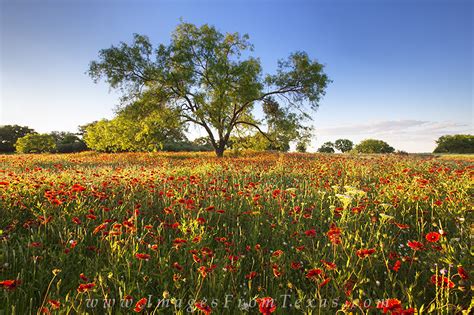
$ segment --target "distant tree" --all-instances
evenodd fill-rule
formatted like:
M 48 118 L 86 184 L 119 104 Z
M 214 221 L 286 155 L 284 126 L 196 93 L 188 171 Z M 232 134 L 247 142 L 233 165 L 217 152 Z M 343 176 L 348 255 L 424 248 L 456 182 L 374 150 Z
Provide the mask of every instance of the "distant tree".
M 305 153 L 307 150 L 308 142 L 304 141 L 299 141 L 296 145 L 296 151 L 301 153 Z
M 60 153 L 64 153 L 79 152 L 87 150 L 87 146 L 84 141 L 75 134 L 70 132 L 62 132 L 54 131 L 49 134 L 55 139 L 56 145 L 56 151 Z
M 290 143 L 298 141 L 302 144 L 306 144 L 310 141 L 312 129 L 301 124 L 302 117 L 295 113 L 290 112 L 284 108 L 276 101 L 270 97 L 263 101 L 263 110 L 267 127 L 265 132 L 248 133 L 248 128 L 236 128 L 237 133 L 242 132 L 244 135 L 239 135 L 231 136 L 228 143 L 228 147 L 235 149 L 249 149 L 258 151 L 262 151 L 266 150 L 287 152 L 290 148 Z
M 392 153 L 396 150 L 387 143 L 381 140 L 369 139 L 367 139 L 362 141 L 362 142 L 355 146 L 355 150 L 359 153 Z
M 274 98 L 268 97 L 263 102 L 263 111 L 265 115 L 265 120 L 267 124 L 267 131 L 263 137 L 259 133 L 260 138 L 266 143 L 265 150 L 273 150 L 287 152 L 290 148 L 290 143 L 299 139 L 302 143 L 308 142 L 311 136 L 312 128 L 302 125 L 301 122 L 304 118 L 296 113 L 291 112 L 286 108 L 282 107 Z
M 4 125 L 0 127 L 0 152 L 15 152 L 15 144 L 18 139 L 23 137 L 28 134 L 35 133 L 35 131 L 25 126 L 13 125 Z
M 335 141 L 335 148 L 343 153 L 347 152 L 353 149 L 353 142 L 347 139 L 339 139 Z
M 54 152 L 56 149 L 56 145 L 55 140 L 52 135 L 46 134 L 27 134 L 27 135 L 17 140 L 15 146 L 17 153 L 39 153 Z
M 213 149 L 211 142 L 209 138 L 210 137 L 198 137 L 192 141 L 192 144 L 196 146 L 197 147 L 199 151 L 212 151 Z
M 312 59 L 304 52 L 297 52 L 290 55 L 288 59 L 280 61 L 275 74 L 263 76 L 259 59 L 247 56 L 252 47 L 248 40 L 248 36 L 235 33 L 222 33 L 208 24 L 198 27 L 189 23 L 181 23 L 173 33 L 169 45 L 159 45 L 155 50 L 146 36 L 134 35 L 134 41 L 131 45 L 124 43 L 100 51 L 98 60 L 90 63 L 89 74 L 96 81 L 104 77 L 112 88 L 121 88 L 124 93 L 124 103 L 146 97 L 153 100 L 152 104 L 178 113 L 185 123 L 192 123 L 203 128 L 207 133 L 217 156 L 222 156 L 232 134 L 239 127 L 246 126 L 255 130 L 266 136 L 261 129 L 262 122 L 255 119 L 252 113 L 256 105 L 260 105 L 271 96 L 279 98 L 284 104 L 284 112 L 293 111 L 305 114 L 290 117 L 311 119 L 306 109 L 316 110 L 330 80 L 323 71 L 323 65 Z
M 433 153 L 474 153 L 474 135 L 464 134 L 458 134 L 456 135 L 448 135 L 442 136 L 436 141 L 437 145 Z
M 334 144 L 331 142 L 325 142 L 318 150 L 318 152 L 323 153 L 333 153 L 335 152 L 334 148 Z

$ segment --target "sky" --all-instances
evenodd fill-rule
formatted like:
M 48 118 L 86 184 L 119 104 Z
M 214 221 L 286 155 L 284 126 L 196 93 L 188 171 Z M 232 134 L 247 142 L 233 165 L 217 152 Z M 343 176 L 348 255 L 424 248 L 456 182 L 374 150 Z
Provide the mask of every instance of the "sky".
M 278 61 L 295 51 L 305 51 L 325 66 L 325 71 L 333 81 L 329 86 L 317 112 L 311 113 L 316 134 L 309 150 L 315 150 L 324 142 L 346 137 L 356 143 L 367 138 L 383 139 L 397 149 L 409 152 L 431 152 L 434 148 L 436 139 L 441 135 L 459 133 L 474 133 L 473 98 L 473 1 L 453 0 L 351 0 L 316 1 L 242 0 L 217 1 L 181 0 L 168 1 L 74 0 L 0 0 L 0 125 L 9 124 L 27 125 L 39 132 L 62 131 L 76 131 L 79 125 L 105 118 L 112 118 L 121 95 L 103 83 L 95 84 L 86 73 L 89 63 L 97 58 L 99 50 L 122 42 L 130 42 L 134 33 L 147 35 L 155 45 L 169 42 L 170 34 L 181 20 L 199 25 L 206 23 L 216 26 L 220 31 L 247 33 L 255 47 L 253 56 L 261 58 L 264 73 L 273 73 Z M 191 127 L 190 139 L 203 132 Z

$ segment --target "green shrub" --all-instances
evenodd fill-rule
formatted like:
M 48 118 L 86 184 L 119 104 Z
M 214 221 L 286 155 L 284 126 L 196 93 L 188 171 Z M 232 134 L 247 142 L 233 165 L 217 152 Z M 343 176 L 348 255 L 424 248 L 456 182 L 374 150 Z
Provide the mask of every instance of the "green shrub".
M 371 139 L 367 139 L 356 145 L 355 150 L 359 153 L 392 153 L 396 150 L 387 143 L 381 140 Z
M 19 153 L 35 153 L 54 152 L 56 149 L 56 144 L 53 136 L 46 134 L 30 134 L 18 139 L 15 144 L 16 151 Z

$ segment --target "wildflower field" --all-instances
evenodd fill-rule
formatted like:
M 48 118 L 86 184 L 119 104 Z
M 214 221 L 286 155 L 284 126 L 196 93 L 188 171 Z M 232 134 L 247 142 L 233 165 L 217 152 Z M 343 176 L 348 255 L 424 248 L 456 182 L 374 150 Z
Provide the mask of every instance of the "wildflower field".
M 218 159 L 206 153 L 194 154 L 139 153 L 101 154 L 85 152 L 80 154 L 50 155 L 0 155 L 0 314 L 50 313 L 55 314 L 126 314 L 136 312 L 166 314 L 188 314 L 333 314 L 337 313 L 402 314 L 425 313 L 442 314 L 469 313 L 472 309 L 472 221 L 474 161 L 426 156 L 359 156 L 343 155 L 258 153 Z

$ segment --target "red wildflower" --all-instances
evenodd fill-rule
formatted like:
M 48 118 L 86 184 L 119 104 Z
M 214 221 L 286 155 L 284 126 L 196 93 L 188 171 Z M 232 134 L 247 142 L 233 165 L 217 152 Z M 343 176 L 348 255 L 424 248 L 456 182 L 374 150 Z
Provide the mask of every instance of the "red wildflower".
M 94 229 L 93 234 L 96 234 L 101 231 L 106 229 L 107 228 L 107 224 L 109 223 L 103 223 L 101 224 Z
M 16 289 L 16 287 L 22 282 L 18 280 L 2 280 L 4 281 L 0 281 L 0 287 L 3 287 L 5 289 L 12 290 Z
M 440 238 L 440 234 L 436 232 L 432 232 L 428 233 L 425 237 L 428 242 L 437 242 Z
M 134 311 L 138 313 L 141 312 L 146 308 L 147 300 L 146 298 L 143 298 L 138 301 L 137 302 L 134 308 Z
M 431 278 L 431 283 L 444 288 L 454 288 L 454 283 L 448 278 L 444 276 L 440 276 L 434 275 Z
M 333 224 L 332 223 L 330 229 L 326 234 L 332 244 L 336 245 L 341 243 L 340 235 L 342 231 Z
M 245 275 L 245 278 L 249 280 L 251 280 L 257 276 L 258 275 L 257 272 L 253 271 L 252 270 L 249 274 Z
M 172 265 L 175 269 L 180 270 L 184 269 L 183 268 L 178 262 L 174 262 Z
M 84 293 L 87 292 L 93 288 L 95 287 L 95 283 L 87 283 L 85 284 L 80 284 L 78 288 L 77 287 L 77 291 L 80 293 Z
M 344 291 L 346 295 L 346 296 L 350 296 L 355 285 L 356 284 L 354 280 L 349 279 L 344 285 Z
M 278 257 L 282 255 L 283 253 L 283 251 L 281 250 L 275 250 L 277 251 L 273 252 L 272 256 L 274 257 Z
M 301 263 L 297 262 L 293 262 L 291 263 L 291 267 L 293 270 L 297 270 L 301 269 L 302 265 Z
M 272 266 L 273 273 L 276 278 L 279 278 L 282 274 L 282 273 L 279 269 L 277 265 L 276 264 Z
M 195 303 L 194 306 L 205 314 L 207 315 L 211 313 L 212 311 L 212 310 L 206 303 L 202 301 L 199 301 Z
M 297 252 L 298 251 L 299 252 L 304 250 L 305 248 L 305 246 L 303 245 L 301 246 L 299 246 L 295 248 Z
M 361 249 L 356 252 L 357 256 L 361 258 L 365 258 L 371 255 L 376 252 L 375 248 L 370 248 L 372 249 Z
M 314 229 L 309 229 L 311 230 L 307 230 L 304 232 L 306 236 L 312 237 L 316 236 L 316 230 Z
M 205 266 L 201 266 L 198 269 L 198 271 L 201 275 L 204 279 L 207 276 L 208 272 L 208 268 Z
M 139 253 L 135 254 L 135 257 L 141 260 L 145 260 L 147 261 L 149 260 L 151 256 L 148 254 L 142 253 Z
M 319 284 L 319 288 L 321 288 L 325 286 L 326 285 L 328 284 L 331 279 L 332 278 L 328 277 L 324 279 L 324 281 Z
M 76 192 L 81 192 L 87 189 L 79 184 L 74 184 L 72 187 L 71 191 Z
M 60 308 L 61 304 L 58 300 L 48 300 L 48 302 L 51 306 L 52 309 L 55 310 Z
M 465 280 L 469 279 L 469 275 L 467 271 L 461 266 L 459 266 L 458 269 L 458 273 L 461 278 L 461 279 Z
M 321 263 L 323 263 L 326 269 L 329 270 L 334 270 L 338 267 L 337 266 L 335 263 L 326 261 L 325 260 L 321 260 Z
M 317 276 L 321 276 L 322 274 L 322 270 L 318 268 L 314 268 L 314 269 L 309 270 L 306 275 L 306 278 L 311 280 L 315 280 Z
M 195 254 L 193 254 L 192 257 L 193 257 L 193 261 L 196 263 L 200 263 L 201 261 L 201 259 Z
M 98 217 L 96 215 L 92 214 L 88 214 L 87 213 L 86 218 L 93 220 L 94 220 Z
M 397 299 L 393 298 L 382 301 L 379 301 L 377 304 L 377 308 L 383 310 L 383 313 L 387 313 L 388 311 L 393 312 L 397 312 L 402 310 L 402 308 L 401 301 Z
M 421 250 L 424 248 L 424 245 L 421 243 L 417 241 L 408 241 L 407 245 L 411 248 L 416 251 Z
M 262 298 L 257 298 L 256 301 L 258 304 L 260 313 L 264 315 L 268 315 L 276 311 L 276 304 L 274 300 L 270 297 L 264 297 Z
M 397 260 L 392 268 L 393 271 L 398 272 L 401 266 L 401 261 L 399 260 Z
M 82 272 L 79 276 L 81 279 L 82 280 L 85 282 L 89 281 L 89 280 Z
M 408 229 L 410 226 L 406 224 L 396 223 L 397 222 L 393 223 L 400 229 Z

